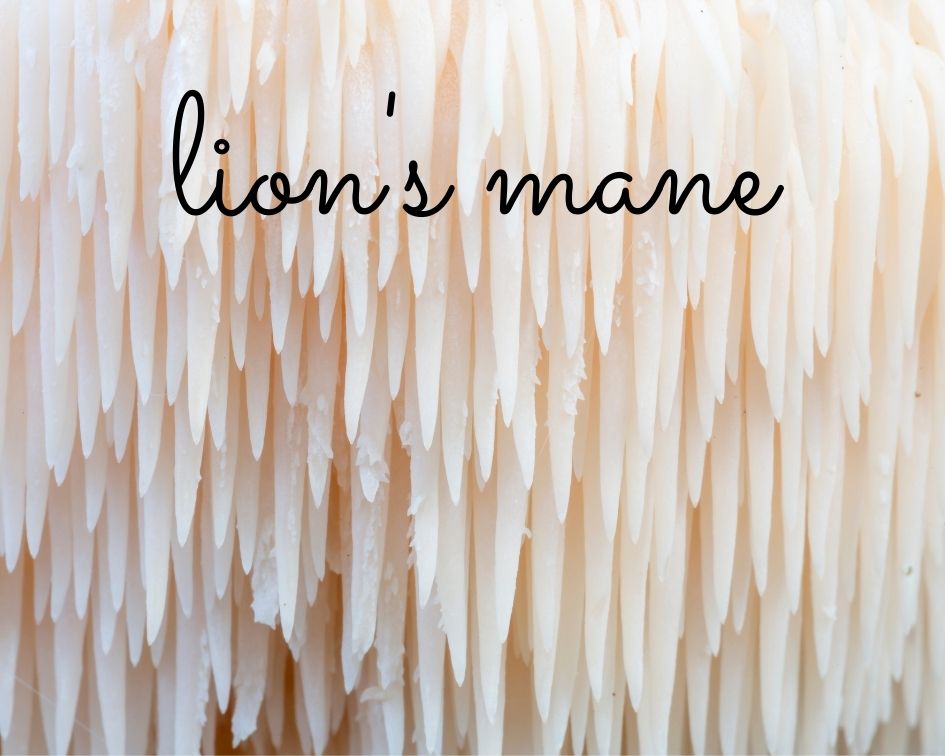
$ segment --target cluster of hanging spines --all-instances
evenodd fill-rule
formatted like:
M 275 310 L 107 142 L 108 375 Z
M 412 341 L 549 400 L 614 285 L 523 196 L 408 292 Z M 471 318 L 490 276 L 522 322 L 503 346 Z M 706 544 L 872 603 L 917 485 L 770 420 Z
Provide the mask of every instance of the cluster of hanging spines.
M 935 750 L 945 742 L 945 265 L 941 265 L 945 136 L 945 12 L 932 0 L 889 6 L 858 1 L 768 6 L 751 2 L 655 3 L 189 0 L 113 3 L 0 1 L 0 527 L 0 734 L 4 751 L 185 752 L 247 741 L 256 751 L 592 751 Z M 571 216 L 559 202 L 541 216 L 501 215 L 481 178 L 497 166 L 515 174 L 570 172 L 578 189 L 623 166 L 644 198 L 663 169 L 705 174 L 723 190 L 745 168 L 787 192 L 767 216 L 707 215 L 690 203 L 681 215 Z M 283 169 L 295 183 L 319 168 L 394 187 L 381 212 L 362 218 L 346 203 L 324 217 L 297 205 L 272 218 L 185 215 L 170 182 L 170 139 L 177 102 L 190 87 L 205 94 L 208 136 L 189 179 L 190 196 L 207 196 L 219 165 L 232 198 L 244 197 L 255 175 Z M 399 211 L 407 158 L 416 159 L 432 194 L 455 182 L 455 202 L 433 218 L 408 218 Z M 223 161 L 210 147 L 218 134 L 232 143 Z M 390 90 L 399 98 L 393 118 L 384 115 Z

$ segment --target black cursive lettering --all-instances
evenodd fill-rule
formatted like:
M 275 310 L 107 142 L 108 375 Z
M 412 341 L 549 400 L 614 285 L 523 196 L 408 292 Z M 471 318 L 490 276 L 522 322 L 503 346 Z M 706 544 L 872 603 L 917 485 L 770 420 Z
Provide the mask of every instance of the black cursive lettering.
M 669 184 L 669 212 L 674 215 L 680 213 L 686 201 L 697 185 L 701 185 L 701 203 L 704 210 L 713 216 L 722 213 L 734 202 L 739 209 L 750 215 L 761 215 L 773 207 L 783 192 L 784 186 L 778 185 L 771 199 L 760 208 L 752 208 L 745 204 L 757 194 L 760 184 L 758 176 L 750 171 L 739 174 L 730 193 L 722 203 L 716 206 L 711 203 L 709 180 L 705 174 L 697 174 L 688 181 L 680 194 L 678 186 L 678 176 L 674 170 L 666 170 L 661 176 L 648 200 L 641 206 L 632 205 L 628 187 L 623 187 L 616 203 L 609 205 L 605 203 L 603 195 L 611 182 L 619 180 L 629 184 L 633 177 L 623 171 L 611 172 L 597 186 L 586 203 L 576 206 L 573 200 L 573 179 L 567 174 L 558 174 L 552 177 L 544 191 L 541 191 L 539 179 L 535 174 L 525 174 L 510 192 L 508 173 L 499 168 L 490 176 L 485 189 L 490 192 L 499 186 L 499 209 L 501 214 L 508 214 L 527 187 L 531 186 L 530 213 L 538 215 L 544 210 L 558 184 L 564 184 L 564 204 L 571 214 L 583 214 L 595 207 L 603 213 L 612 214 L 622 210 L 637 215 L 649 211 L 659 200 L 667 183 Z M 752 183 L 746 194 L 742 194 L 741 186 L 746 179 Z
M 712 215 L 721 214 L 734 203 L 742 212 L 752 216 L 761 215 L 771 210 L 783 194 L 784 187 L 778 184 L 770 199 L 759 207 L 750 207 L 747 203 L 758 194 L 761 183 L 756 173 L 749 171 L 738 174 L 729 195 L 718 205 L 712 205 L 709 178 L 701 173 L 694 175 L 679 191 L 679 178 L 674 170 L 664 170 L 648 200 L 638 207 L 631 202 L 629 186 L 633 176 L 617 170 L 604 177 L 584 204 L 574 205 L 574 181 L 569 174 L 558 174 L 552 177 L 543 190 L 536 174 L 527 173 L 511 188 L 507 171 L 499 169 L 492 173 L 486 185 L 486 191 L 499 190 L 499 210 L 504 215 L 510 213 L 518 199 L 530 188 L 529 210 L 536 215 L 544 211 L 559 185 L 564 185 L 564 205 L 571 214 L 584 214 L 594 208 L 607 215 L 623 211 L 636 215 L 652 210 L 669 184 L 668 211 L 674 215 L 680 213 L 690 195 L 698 189 L 703 210 Z M 253 183 L 247 195 L 234 207 L 227 207 L 224 201 L 224 169 L 217 168 L 213 189 L 203 205 L 192 206 L 186 197 L 183 188 L 197 157 L 205 123 L 204 101 L 197 90 L 188 90 L 181 99 L 176 116 L 173 135 L 173 175 L 176 194 L 183 209 L 192 216 L 202 215 L 215 205 L 224 216 L 233 217 L 251 207 L 264 216 L 276 215 L 287 206 L 305 201 L 318 189 L 317 204 L 319 214 L 329 213 L 345 187 L 350 184 L 352 192 L 352 207 L 358 214 L 365 215 L 377 210 L 389 194 L 389 185 L 383 184 L 372 202 L 362 205 L 360 179 L 356 174 L 344 174 L 329 191 L 328 175 L 323 169 L 314 170 L 300 194 L 293 195 L 288 177 L 282 172 L 259 176 Z M 419 175 L 417 161 L 411 159 L 405 191 L 417 190 L 416 203 L 403 202 L 402 209 L 413 217 L 428 217 L 442 210 L 452 198 L 455 187 L 450 184 L 441 199 L 431 207 L 427 189 Z M 193 141 L 181 166 L 181 134 L 184 116 L 192 100 L 196 108 L 196 127 Z M 604 200 L 604 193 L 613 182 L 623 182 L 617 200 L 611 205 Z M 275 202 L 271 207 L 263 207 L 258 198 L 259 190 L 268 183 Z M 230 143 L 221 137 L 214 144 L 214 149 L 221 157 L 229 153 Z M 395 92 L 389 92 L 386 113 L 389 118 L 394 112 Z
M 198 91 L 189 90 L 182 99 L 178 108 L 173 135 L 173 170 L 175 189 L 182 208 L 192 216 L 202 215 L 215 205 L 224 216 L 235 217 L 251 206 L 260 214 L 270 216 L 281 212 L 286 206 L 303 202 L 319 187 L 318 202 L 319 213 L 328 214 L 347 184 L 352 186 L 352 205 L 357 214 L 366 215 L 378 210 L 389 192 L 389 186 L 383 185 L 374 200 L 364 206 L 360 199 L 360 178 L 354 174 L 344 174 L 329 193 L 327 173 L 321 169 L 316 170 L 310 177 L 301 193 L 292 196 L 289 178 L 282 172 L 259 176 L 253 183 L 246 197 L 233 207 L 227 207 L 224 201 L 224 171 L 220 167 L 216 172 L 214 187 L 206 201 L 198 207 L 192 206 L 184 195 L 183 186 L 192 168 L 198 152 L 205 121 L 204 101 Z M 180 143 L 184 115 L 191 99 L 195 102 L 197 119 L 194 139 L 182 168 L 180 164 Z M 265 207 L 259 202 L 258 192 L 267 182 L 276 202 L 272 207 Z M 221 155 L 227 154 L 231 145 L 224 139 L 218 139 L 214 144 L 214 150 Z

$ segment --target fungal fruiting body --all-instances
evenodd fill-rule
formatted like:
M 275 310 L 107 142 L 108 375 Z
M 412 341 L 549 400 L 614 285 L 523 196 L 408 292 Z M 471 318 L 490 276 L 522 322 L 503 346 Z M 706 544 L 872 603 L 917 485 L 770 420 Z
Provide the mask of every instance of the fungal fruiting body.
M 237 0 L 0 0 L 0 706 L 3 752 L 297 751 L 932 751 L 945 749 L 945 13 L 939 0 L 691 1 Z M 672 214 L 662 201 L 645 213 L 571 213 L 557 194 L 538 215 L 520 201 L 504 214 L 485 179 L 501 168 L 510 177 L 568 175 L 581 202 L 608 173 L 626 171 L 638 207 L 666 171 L 708 177 L 717 206 L 742 172 L 758 174 L 762 200 L 785 188 L 768 213 L 707 212 L 695 201 Z M 326 213 L 312 199 L 266 214 L 187 213 L 175 191 L 172 155 L 176 108 L 190 89 L 205 100 L 205 133 L 181 188 L 194 203 L 211 196 L 219 169 L 227 207 L 247 196 L 256 177 L 283 172 L 295 195 L 318 168 L 330 185 L 352 173 L 367 198 L 391 187 L 376 213 L 356 213 L 349 186 Z M 433 203 L 454 185 L 453 198 L 428 218 L 403 212 L 418 190 L 405 182 L 412 162 Z M 260 184 L 261 207 L 285 186 Z

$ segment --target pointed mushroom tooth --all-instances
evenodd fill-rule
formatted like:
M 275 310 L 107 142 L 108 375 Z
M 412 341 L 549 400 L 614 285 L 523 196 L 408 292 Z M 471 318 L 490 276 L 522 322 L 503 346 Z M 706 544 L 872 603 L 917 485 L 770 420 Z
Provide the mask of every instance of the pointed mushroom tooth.
M 945 225 L 945 12 L 935 1 L 774 3 L 763 0 L 150 0 L 138 3 L 0 0 L 0 595 L 0 749 L 4 752 L 562 752 L 939 752 L 945 749 Z M 177 167 L 173 155 L 178 106 L 189 89 L 202 97 L 181 114 Z

